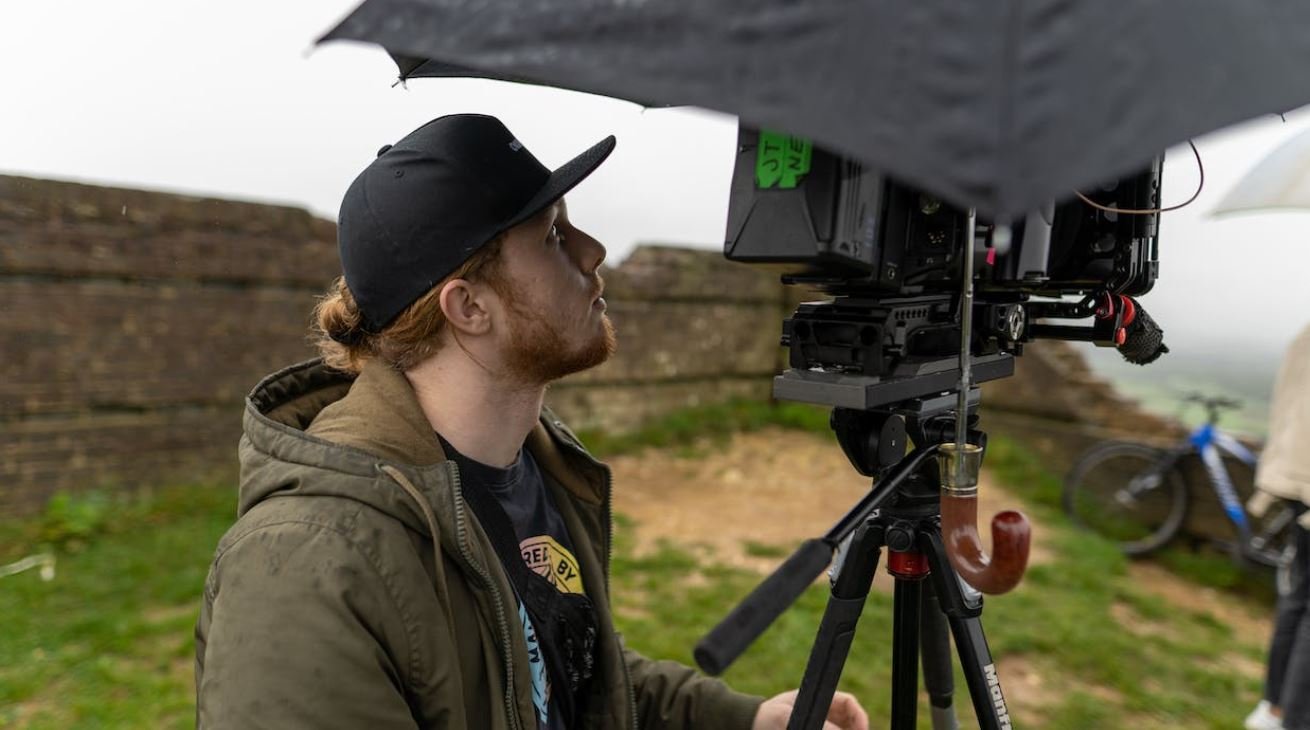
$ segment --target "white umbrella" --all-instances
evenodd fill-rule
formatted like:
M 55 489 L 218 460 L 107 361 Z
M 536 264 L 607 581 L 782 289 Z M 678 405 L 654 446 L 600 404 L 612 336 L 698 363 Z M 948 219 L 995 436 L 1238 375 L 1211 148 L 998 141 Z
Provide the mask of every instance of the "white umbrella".
M 1213 210 L 1212 215 L 1249 212 L 1273 209 L 1310 209 L 1310 130 L 1292 137 L 1271 152 L 1250 170 Z

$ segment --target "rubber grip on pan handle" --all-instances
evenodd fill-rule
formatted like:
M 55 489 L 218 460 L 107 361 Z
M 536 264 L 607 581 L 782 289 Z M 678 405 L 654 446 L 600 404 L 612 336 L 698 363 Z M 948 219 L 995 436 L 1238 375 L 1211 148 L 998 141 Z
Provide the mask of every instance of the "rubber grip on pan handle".
M 833 547 L 823 540 L 816 538 L 805 541 L 795 553 L 757 587 L 696 645 L 693 655 L 698 666 L 709 675 L 719 675 L 729 667 L 762 632 L 794 602 L 831 562 Z

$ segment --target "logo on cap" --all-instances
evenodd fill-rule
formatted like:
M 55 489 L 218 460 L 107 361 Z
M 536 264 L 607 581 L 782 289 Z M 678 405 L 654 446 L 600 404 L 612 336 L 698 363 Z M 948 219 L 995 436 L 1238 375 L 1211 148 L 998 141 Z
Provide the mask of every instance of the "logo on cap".
M 522 143 L 516 139 L 512 139 L 509 146 L 512 151 L 516 152 L 520 151 L 523 147 Z

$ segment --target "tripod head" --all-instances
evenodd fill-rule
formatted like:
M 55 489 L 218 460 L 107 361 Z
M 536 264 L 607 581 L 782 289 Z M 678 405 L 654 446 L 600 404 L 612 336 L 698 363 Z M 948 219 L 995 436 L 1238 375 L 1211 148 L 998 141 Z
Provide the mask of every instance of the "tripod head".
M 940 499 L 940 530 L 950 565 L 969 585 L 986 594 L 1004 593 L 1018 584 L 1027 565 L 1031 531 L 1028 521 L 1018 512 L 1004 512 L 994 517 L 992 529 L 994 555 L 984 552 L 977 530 L 977 475 L 987 435 L 976 427 L 980 391 L 975 387 L 967 393 L 968 446 L 976 449 L 965 484 L 958 481 L 952 439 L 956 429 L 957 403 L 952 393 L 913 399 L 870 410 L 835 407 L 829 420 L 848 459 L 861 474 L 875 478 L 871 490 L 821 538 L 808 540 L 698 644 L 694 652 L 697 663 L 710 674 L 720 673 L 827 568 L 838 546 L 885 506 L 891 506 L 904 495 Z M 914 450 L 905 453 L 910 441 Z
M 871 410 L 859 410 L 835 406 L 830 416 L 830 424 L 843 451 L 852 465 L 860 475 L 877 478 L 905 458 L 907 439 L 917 445 L 943 444 L 951 440 L 955 432 L 955 402 L 951 396 L 940 396 L 933 398 L 920 398 Z M 968 442 L 985 448 L 987 435 L 977 428 L 979 418 L 976 411 L 979 401 L 979 392 L 975 387 L 969 395 Z
M 927 473 L 911 473 L 901 490 L 918 486 L 920 491 L 941 492 L 942 530 L 951 564 L 967 583 L 985 594 L 1005 593 L 1017 586 L 1026 568 L 1031 539 L 1031 527 L 1021 512 L 1004 511 L 992 518 L 992 555 L 983 549 L 977 526 L 977 478 L 987 441 L 986 433 L 978 428 L 980 392 L 974 387 L 968 396 L 966 451 L 962 457 L 952 440 L 956 432 L 957 401 L 950 395 L 916 399 L 868 411 L 834 408 L 829 421 L 845 454 L 859 474 L 879 478 L 902 460 L 907 438 L 920 447 L 936 446 L 937 467 L 926 467 Z M 964 484 L 960 482 L 957 460 L 966 460 Z

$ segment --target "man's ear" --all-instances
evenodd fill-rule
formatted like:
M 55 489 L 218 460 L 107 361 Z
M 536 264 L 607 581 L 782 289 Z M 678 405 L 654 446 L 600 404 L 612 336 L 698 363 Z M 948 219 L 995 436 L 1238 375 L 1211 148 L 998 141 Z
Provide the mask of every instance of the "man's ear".
M 491 328 L 491 317 L 485 301 L 486 289 L 464 279 L 454 279 L 445 283 L 439 295 L 440 307 L 448 323 L 458 331 L 473 335 L 485 334 Z

